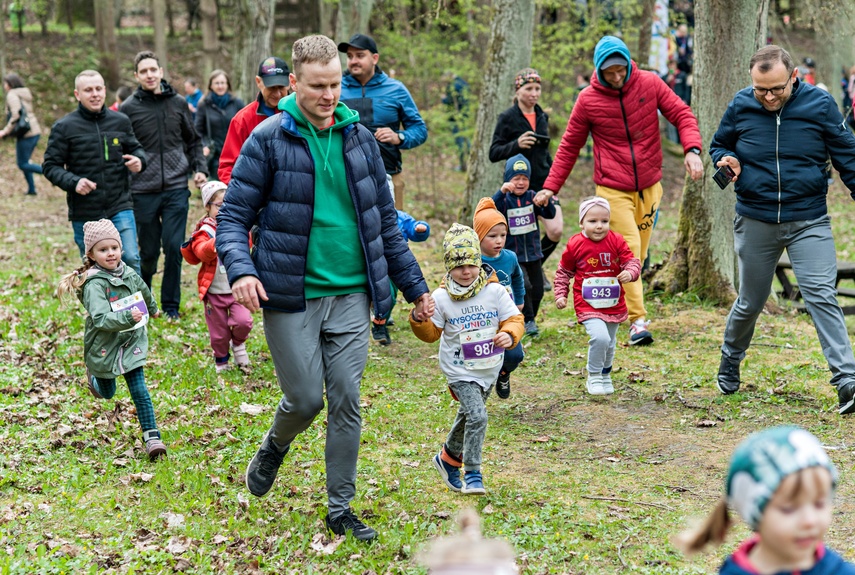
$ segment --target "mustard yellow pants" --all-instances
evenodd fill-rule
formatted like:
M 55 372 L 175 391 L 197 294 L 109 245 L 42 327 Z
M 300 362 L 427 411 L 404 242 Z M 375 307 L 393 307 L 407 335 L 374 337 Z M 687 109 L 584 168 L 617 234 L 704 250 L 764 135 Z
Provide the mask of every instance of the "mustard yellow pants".
M 598 185 L 596 189 L 596 195 L 605 198 L 610 204 L 611 214 L 610 229 L 623 236 L 633 254 L 643 263 L 647 256 L 655 218 L 663 193 L 661 184 L 657 183 L 638 192 L 618 190 Z M 642 282 L 640 278 L 636 281 L 624 284 L 625 296 L 630 322 L 646 317 Z

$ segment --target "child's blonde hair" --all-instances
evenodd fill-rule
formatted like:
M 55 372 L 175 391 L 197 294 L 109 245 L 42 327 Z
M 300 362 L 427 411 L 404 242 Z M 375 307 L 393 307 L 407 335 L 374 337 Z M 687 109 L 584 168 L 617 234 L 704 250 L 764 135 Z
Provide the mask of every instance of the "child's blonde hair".
M 87 278 L 87 271 L 96 264 L 87 254 L 85 263 L 80 267 L 62 277 L 59 283 L 56 291 L 56 295 L 64 305 L 70 303 L 81 289 Z
M 695 528 L 687 530 L 673 538 L 672 542 L 679 550 L 688 555 L 701 551 L 709 544 L 719 545 L 724 542 L 727 531 L 732 522 L 729 515 L 728 506 L 733 507 L 752 530 L 756 531 L 768 502 L 778 494 L 787 501 L 796 500 L 809 488 L 824 496 L 833 493 L 837 482 L 837 472 L 817 438 L 803 429 L 791 425 L 768 429 L 751 435 L 737 447 L 732 458 L 726 484 L 726 495 L 720 499 L 708 517 Z
M 458 515 L 459 535 L 436 540 L 427 551 L 422 553 L 419 558 L 421 563 L 428 568 L 430 575 L 461 575 L 472 573 L 487 575 L 516 575 L 518 571 L 514 562 L 515 556 L 512 548 L 506 541 L 497 539 L 484 539 L 481 534 L 480 521 L 477 513 L 471 509 L 465 509 Z

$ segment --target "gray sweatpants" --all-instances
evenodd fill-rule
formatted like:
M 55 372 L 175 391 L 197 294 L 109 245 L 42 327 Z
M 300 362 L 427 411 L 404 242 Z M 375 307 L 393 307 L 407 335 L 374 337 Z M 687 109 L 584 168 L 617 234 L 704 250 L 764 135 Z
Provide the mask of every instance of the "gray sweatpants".
M 594 374 L 601 374 L 605 368 L 612 368 L 615 351 L 616 343 L 616 335 L 619 325 L 618 323 L 606 322 L 597 318 L 592 318 L 582 322 L 589 336 L 589 342 L 587 361 L 587 372 Z
M 275 446 L 283 450 L 297 435 L 307 429 L 324 406 L 324 384 L 328 403 L 325 455 L 327 492 L 330 516 L 335 516 L 347 510 L 355 494 L 356 468 L 361 432 L 360 399 L 360 383 L 367 359 L 369 320 L 368 295 L 359 293 L 308 300 L 306 312 L 300 313 L 286 313 L 264 310 L 265 335 L 274 363 L 279 385 L 283 395 L 277 407 L 269 435 Z
M 728 315 L 721 354 L 738 361 L 743 359 L 752 339 L 757 319 L 769 295 L 777 262 L 786 248 L 803 299 L 815 326 L 822 349 L 832 374 L 831 384 L 835 386 L 855 382 L 855 361 L 843 314 L 836 298 L 836 253 L 829 216 L 780 224 L 768 223 L 737 215 L 734 220 L 734 241 L 739 263 L 739 294 Z
M 486 408 L 486 403 L 493 386 L 485 390 L 477 383 L 466 381 L 459 381 L 448 384 L 451 389 L 457 397 L 459 402 L 459 409 L 446 440 L 446 447 L 453 455 L 460 456 L 461 452 L 464 465 L 464 471 L 480 471 L 483 444 L 485 439 L 488 419 Z

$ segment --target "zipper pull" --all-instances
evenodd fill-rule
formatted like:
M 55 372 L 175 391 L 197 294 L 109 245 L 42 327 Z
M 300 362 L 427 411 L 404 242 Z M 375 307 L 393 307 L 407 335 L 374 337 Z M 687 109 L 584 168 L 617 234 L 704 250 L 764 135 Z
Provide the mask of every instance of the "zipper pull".
M 779 112 L 777 115 L 776 113 L 776 122 L 777 126 L 780 126 L 781 123 L 780 114 Z

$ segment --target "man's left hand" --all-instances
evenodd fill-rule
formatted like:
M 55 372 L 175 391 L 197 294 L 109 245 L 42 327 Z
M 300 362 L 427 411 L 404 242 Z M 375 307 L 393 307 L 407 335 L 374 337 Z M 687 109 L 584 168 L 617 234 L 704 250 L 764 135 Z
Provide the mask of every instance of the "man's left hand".
M 435 302 L 430 293 L 423 293 L 415 302 L 415 307 L 413 314 L 414 319 L 420 322 L 425 321 L 433 316 L 435 309 Z
M 685 155 L 684 164 L 687 173 L 691 176 L 692 180 L 697 180 L 703 176 L 703 163 L 699 155 L 693 152 L 689 152 Z
M 207 181 L 207 177 L 204 173 L 200 172 L 196 172 L 193 177 L 193 181 L 197 188 L 201 188 Z
M 141 160 L 137 157 L 129 154 L 125 154 L 121 157 L 126 161 L 124 165 L 128 168 L 130 172 L 135 173 L 139 173 L 142 168 L 142 164 Z
M 388 144 L 396 145 L 400 145 L 402 142 L 397 132 L 387 127 L 381 127 L 376 130 L 374 134 L 377 141 Z

